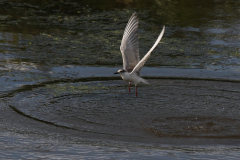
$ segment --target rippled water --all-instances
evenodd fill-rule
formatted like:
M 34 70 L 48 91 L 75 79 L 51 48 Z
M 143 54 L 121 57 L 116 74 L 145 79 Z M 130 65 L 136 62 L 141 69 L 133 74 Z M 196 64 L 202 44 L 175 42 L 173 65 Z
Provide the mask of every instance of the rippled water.
M 0 1 L 0 83 L 0 141 L 0 159 L 235 159 L 239 158 L 240 130 L 239 105 L 240 83 L 239 64 L 239 1 L 210 0 L 198 1 L 174 1 L 156 0 L 152 1 L 130 0 L 102 1 L 49 1 L 33 2 L 25 1 L 19 2 L 11 1 Z M 150 86 L 142 84 L 138 86 L 138 98 L 135 97 L 135 89 L 133 85 L 128 94 L 128 84 L 112 74 L 121 67 L 122 61 L 119 49 L 123 31 L 129 17 L 136 10 L 139 14 L 139 36 L 141 57 L 147 52 L 157 37 L 163 25 L 166 24 L 166 32 L 161 42 L 155 50 L 143 69 L 142 74 L 150 82 Z
M 187 137 L 200 138 L 239 138 L 239 134 L 238 105 L 239 86 L 237 83 L 188 80 L 150 80 L 152 86 L 143 86 L 139 89 L 141 93 L 137 99 L 134 94 L 126 93 L 126 89 L 120 85 L 119 81 L 102 82 L 100 81 L 72 83 L 46 84 L 44 87 L 30 88 L 21 93 L 15 91 L 16 95 L 9 99 L 9 105 L 13 110 L 22 115 L 31 119 L 58 127 L 64 128 L 78 132 L 80 136 L 91 138 L 103 136 L 107 138 L 113 136 L 117 139 L 124 139 L 131 141 L 154 143 L 158 142 L 158 137 L 174 137 L 183 138 Z

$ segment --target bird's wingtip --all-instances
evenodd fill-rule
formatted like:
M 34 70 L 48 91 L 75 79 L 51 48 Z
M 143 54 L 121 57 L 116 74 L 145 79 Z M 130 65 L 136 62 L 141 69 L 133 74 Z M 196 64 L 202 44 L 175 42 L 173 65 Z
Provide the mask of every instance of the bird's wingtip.
M 131 17 L 138 17 L 138 16 L 137 12 L 134 12 Z

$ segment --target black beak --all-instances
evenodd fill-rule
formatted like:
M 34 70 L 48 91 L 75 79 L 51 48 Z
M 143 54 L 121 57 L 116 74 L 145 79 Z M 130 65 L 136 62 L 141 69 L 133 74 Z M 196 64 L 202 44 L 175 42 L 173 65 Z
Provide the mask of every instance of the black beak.
M 120 74 L 117 72 L 113 73 L 116 74 Z

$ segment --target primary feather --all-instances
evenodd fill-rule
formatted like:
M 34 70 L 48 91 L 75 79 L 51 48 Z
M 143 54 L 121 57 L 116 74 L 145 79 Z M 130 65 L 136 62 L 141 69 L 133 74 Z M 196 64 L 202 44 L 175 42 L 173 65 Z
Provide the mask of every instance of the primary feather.
M 133 72 L 140 72 L 140 71 L 149 57 L 150 57 L 152 51 L 153 51 L 160 41 L 165 31 L 165 26 L 163 26 L 163 28 L 160 34 L 155 43 L 145 56 L 140 60 L 142 61 L 139 61 L 137 65 L 136 65 L 132 71 Z
M 138 23 L 139 23 L 136 12 L 130 18 L 126 26 L 123 36 L 120 48 L 122 54 L 123 62 L 123 69 L 124 69 L 129 72 L 131 72 L 136 65 L 138 64 L 139 60 L 139 52 L 138 33 Z

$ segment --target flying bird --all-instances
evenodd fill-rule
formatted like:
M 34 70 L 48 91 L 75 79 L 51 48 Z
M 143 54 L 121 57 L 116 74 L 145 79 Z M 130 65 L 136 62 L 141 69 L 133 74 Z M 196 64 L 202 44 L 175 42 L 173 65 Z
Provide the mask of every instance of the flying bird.
M 135 90 L 136 96 L 137 98 L 137 84 L 141 82 L 146 83 L 144 84 L 148 84 L 150 83 L 146 80 L 140 77 L 140 72 L 145 63 L 149 57 L 150 57 L 151 53 L 158 44 L 160 41 L 163 35 L 165 30 L 165 26 L 163 26 L 163 28 L 161 32 L 156 41 L 152 47 L 142 59 L 140 60 L 139 56 L 139 52 L 138 31 L 138 25 L 139 23 L 136 12 L 130 17 L 130 18 L 126 26 L 121 43 L 120 50 L 122 54 L 123 62 L 123 69 L 118 70 L 115 74 L 120 74 L 123 80 L 129 82 L 129 93 L 130 91 L 130 87 L 132 82 L 135 86 Z

